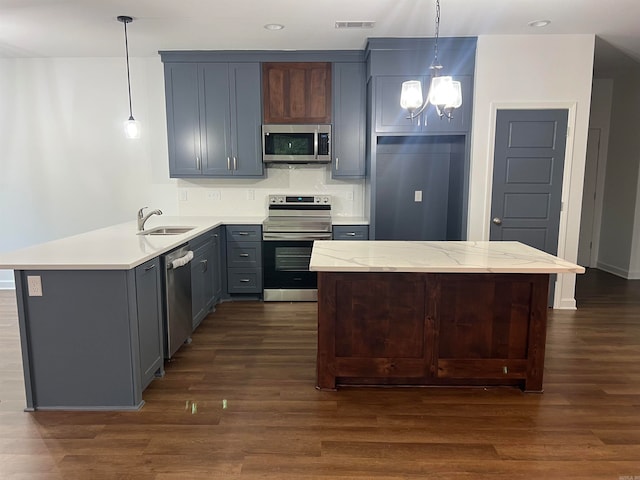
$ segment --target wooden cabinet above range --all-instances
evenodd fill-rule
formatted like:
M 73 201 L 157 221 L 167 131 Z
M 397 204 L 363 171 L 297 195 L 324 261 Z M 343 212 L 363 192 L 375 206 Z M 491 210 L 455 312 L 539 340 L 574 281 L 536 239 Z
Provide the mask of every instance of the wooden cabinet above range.
M 332 102 L 331 93 L 331 62 L 268 62 L 262 64 L 262 81 L 263 115 L 265 124 L 324 124 L 331 123 L 331 106 Z

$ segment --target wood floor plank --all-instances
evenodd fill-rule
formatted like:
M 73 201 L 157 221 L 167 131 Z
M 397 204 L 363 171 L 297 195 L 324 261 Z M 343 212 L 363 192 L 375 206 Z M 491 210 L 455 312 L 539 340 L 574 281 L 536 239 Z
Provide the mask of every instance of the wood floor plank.
M 235 302 L 219 304 L 167 366 L 165 377 L 155 380 L 143 394 L 145 405 L 139 412 L 24 412 L 25 399 L 14 292 L 0 291 L 0 480 L 134 479 L 139 480 L 213 479 L 236 480 L 426 480 L 522 480 L 526 479 L 617 480 L 640 475 L 640 281 L 627 281 L 593 270 L 577 278 L 578 311 L 549 311 L 543 394 L 523 394 L 519 389 L 506 387 L 442 388 L 345 388 L 333 393 L 315 390 L 316 303 Z

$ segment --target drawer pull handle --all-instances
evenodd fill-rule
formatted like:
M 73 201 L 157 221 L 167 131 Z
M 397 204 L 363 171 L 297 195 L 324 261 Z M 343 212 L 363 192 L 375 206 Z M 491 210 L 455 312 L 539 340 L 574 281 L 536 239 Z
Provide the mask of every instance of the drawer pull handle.
M 152 265 L 151 265 L 145 268 L 145 271 L 149 271 L 155 268 L 156 265 L 154 264 Z
M 503 372 L 504 374 L 508 374 L 508 368 L 507 366 L 503 366 Z
M 248 279 L 240 279 L 240 282 L 243 283 L 248 283 L 251 281 Z
M 346 232 L 345 235 L 348 236 L 356 236 L 356 233 L 354 232 Z
M 242 253 L 238 255 L 241 257 L 249 257 L 249 254 L 247 253 Z
M 238 232 L 237 234 L 241 236 L 248 236 L 249 234 L 249 232 Z

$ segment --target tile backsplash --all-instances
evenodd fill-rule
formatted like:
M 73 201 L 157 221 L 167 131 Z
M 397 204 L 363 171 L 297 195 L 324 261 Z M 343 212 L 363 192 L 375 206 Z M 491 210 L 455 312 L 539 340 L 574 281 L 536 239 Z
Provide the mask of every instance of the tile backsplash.
M 267 198 L 269 194 L 331 194 L 333 199 L 332 216 L 364 217 L 364 180 L 355 179 L 348 181 L 331 179 L 330 165 L 280 165 L 267 167 L 265 179 L 190 179 L 178 180 L 177 188 L 178 202 L 178 211 L 180 215 L 262 215 L 267 213 Z

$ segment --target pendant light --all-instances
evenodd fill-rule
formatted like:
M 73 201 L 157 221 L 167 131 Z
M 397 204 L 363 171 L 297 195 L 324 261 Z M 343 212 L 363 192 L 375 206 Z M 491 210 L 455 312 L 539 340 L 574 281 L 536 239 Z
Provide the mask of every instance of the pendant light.
M 125 137 L 134 139 L 140 137 L 140 123 L 134 119 L 132 112 L 131 89 L 129 62 L 128 42 L 127 31 L 127 24 L 133 21 L 132 17 L 128 16 L 118 16 L 117 20 L 123 23 L 124 27 L 125 43 L 126 63 L 127 73 L 128 95 L 130 116 L 124 124 L 125 133 Z
M 434 58 L 430 68 L 432 75 L 431 82 L 427 98 L 423 100 L 422 89 L 422 83 L 418 80 L 412 80 L 403 82 L 402 86 L 400 103 L 402 108 L 407 109 L 409 113 L 408 118 L 412 120 L 422 113 L 430 102 L 435 107 L 440 118 L 446 117 L 449 121 L 453 118 L 452 111 L 462 105 L 462 96 L 461 85 L 459 81 L 454 81 L 451 76 L 438 76 L 443 67 L 438 60 L 438 47 L 440 16 L 440 0 L 436 0 L 436 12 Z

